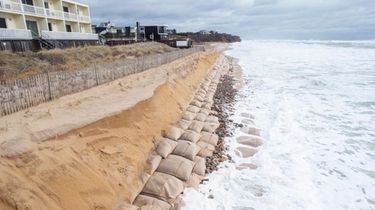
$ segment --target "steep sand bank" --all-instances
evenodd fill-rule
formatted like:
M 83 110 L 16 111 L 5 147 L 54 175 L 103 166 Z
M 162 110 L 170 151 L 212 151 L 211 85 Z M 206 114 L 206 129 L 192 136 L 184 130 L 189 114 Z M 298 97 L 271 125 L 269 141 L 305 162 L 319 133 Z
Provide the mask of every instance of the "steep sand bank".
M 0 130 L 1 134 L 0 143 L 0 209 L 112 209 L 121 201 L 131 202 L 141 189 L 141 177 L 148 154 L 154 147 L 154 139 L 178 119 L 180 114 L 190 101 L 193 92 L 207 73 L 218 56 L 217 52 L 205 52 L 184 58 L 170 64 L 119 80 L 103 86 L 62 98 L 56 101 L 35 107 L 25 112 L 16 113 L 0 119 Z

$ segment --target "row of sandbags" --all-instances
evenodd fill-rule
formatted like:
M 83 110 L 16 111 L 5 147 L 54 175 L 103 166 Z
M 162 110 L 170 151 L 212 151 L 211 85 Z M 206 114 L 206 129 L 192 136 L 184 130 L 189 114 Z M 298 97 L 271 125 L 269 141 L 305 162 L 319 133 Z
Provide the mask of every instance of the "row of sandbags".
M 185 187 L 198 187 L 206 171 L 206 157 L 212 156 L 219 138 L 214 132 L 220 125 L 218 118 L 212 115 L 211 108 L 213 104 L 213 98 L 223 69 L 228 68 L 225 61 L 225 57 L 221 57 L 216 63 L 213 69 L 209 74 L 196 92 L 192 101 L 183 114 L 181 119 L 160 139 L 155 151 L 149 158 L 145 178 L 147 180 L 143 189 L 132 203 L 140 209 L 160 210 L 179 209 L 181 204 L 181 195 Z

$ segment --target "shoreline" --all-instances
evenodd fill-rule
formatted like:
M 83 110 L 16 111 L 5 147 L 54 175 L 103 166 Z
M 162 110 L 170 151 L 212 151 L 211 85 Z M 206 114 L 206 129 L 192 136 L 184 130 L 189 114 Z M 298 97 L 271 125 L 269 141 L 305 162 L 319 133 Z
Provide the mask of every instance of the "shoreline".
M 233 66 L 235 61 L 231 58 L 226 56 L 228 60 L 229 64 L 229 69 L 222 75 L 218 84 L 217 89 L 214 96 L 214 103 L 212 107 L 213 112 L 215 116 L 219 118 L 220 126 L 215 132 L 219 137 L 218 145 L 216 147 L 213 156 L 206 158 L 207 166 L 206 173 L 209 174 L 214 171 L 218 170 L 218 166 L 223 162 L 232 160 L 231 156 L 227 153 L 228 147 L 225 143 L 224 139 L 231 134 L 231 129 L 232 123 L 229 118 L 233 113 L 233 107 L 236 100 L 235 98 L 237 95 L 238 89 L 236 89 L 234 84 L 235 80 L 233 75 L 234 71 L 234 67 Z
M 220 127 L 216 133 L 220 136 L 221 144 L 216 149 L 213 160 L 209 161 L 207 173 L 200 186 L 199 189 L 186 189 L 184 199 L 189 205 L 184 206 L 183 210 L 206 209 L 216 209 L 220 208 L 240 210 L 254 210 L 254 208 L 247 206 L 241 206 L 228 203 L 229 204 L 218 205 L 215 200 L 225 200 L 225 193 L 222 185 L 233 175 L 242 173 L 243 169 L 252 171 L 256 170 L 258 166 L 252 162 L 250 158 L 256 154 L 263 141 L 258 130 L 253 123 L 253 115 L 249 113 L 242 113 L 237 117 L 236 104 L 240 101 L 238 97 L 242 97 L 241 92 L 246 82 L 243 76 L 242 69 L 239 65 L 237 59 L 226 55 L 231 64 L 231 68 L 223 75 L 218 86 L 217 94 L 215 99 L 215 103 L 213 107 L 220 120 Z M 262 192 L 258 192 L 258 196 L 261 196 Z M 240 117 L 242 120 L 234 119 Z M 217 191 L 221 191 L 219 195 Z

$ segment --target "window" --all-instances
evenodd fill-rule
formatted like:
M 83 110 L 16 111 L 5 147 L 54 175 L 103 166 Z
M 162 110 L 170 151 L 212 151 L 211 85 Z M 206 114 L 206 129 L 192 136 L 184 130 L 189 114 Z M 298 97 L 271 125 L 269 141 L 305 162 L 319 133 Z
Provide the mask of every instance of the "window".
M 69 8 L 65 6 L 63 6 L 63 10 L 64 12 L 69 13 Z
M 33 2 L 33 0 L 22 0 L 22 3 L 25 4 L 30 5 L 34 5 Z
M 66 31 L 68 32 L 72 32 L 72 30 L 71 25 L 66 25 Z
M 7 26 L 5 18 L 0 18 L 0 28 L 7 28 Z
M 53 31 L 52 25 L 49 21 L 48 26 L 49 31 Z
M 46 9 L 49 9 L 49 3 L 48 2 L 44 2 L 44 5 Z

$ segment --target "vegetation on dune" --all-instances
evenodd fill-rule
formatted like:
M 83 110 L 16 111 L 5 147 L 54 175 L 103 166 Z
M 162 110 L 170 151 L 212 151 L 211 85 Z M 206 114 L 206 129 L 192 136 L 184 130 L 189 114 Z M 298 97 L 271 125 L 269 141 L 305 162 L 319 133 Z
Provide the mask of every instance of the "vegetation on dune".
M 155 42 L 140 43 L 129 45 L 124 45 L 111 47 L 107 46 L 91 46 L 80 48 L 58 49 L 41 51 L 39 52 L 31 52 L 13 53 L 4 51 L 0 52 L 0 80 L 22 78 L 32 75 L 48 71 L 57 71 L 64 70 L 68 71 L 73 70 L 79 70 L 92 65 L 95 63 L 110 63 L 120 59 L 136 57 L 173 51 L 175 49 L 163 44 Z
M 195 42 L 199 42 L 197 43 L 204 42 L 221 42 L 228 43 L 237 42 L 241 42 L 241 40 L 240 36 L 233 35 L 225 33 L 220 33 L 212 31 L 211 31 L 207 34 L 203 34 L 198 32 L 196 33 L 189 32 L 185 33 L 181 33 L 175 34 L 178 36 L 185 37 L 189 38 Z

